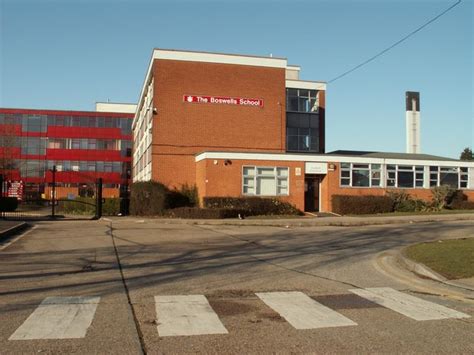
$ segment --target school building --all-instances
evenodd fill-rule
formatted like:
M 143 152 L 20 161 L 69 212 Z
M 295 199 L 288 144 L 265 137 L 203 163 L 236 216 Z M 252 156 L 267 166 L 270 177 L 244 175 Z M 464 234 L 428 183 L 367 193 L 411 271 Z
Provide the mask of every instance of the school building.
M 131 171 L 131 126 L 136 105 L 105 103 L 97 103 L 95 111 L 40 110 L 34 109 L 0 108 L 0 170 L 4 183 L 4 194 L 25 201 L 31 201 L 41 199 L 52 199 L 53 167 L 57 167 L 54 178 L 56 187 L 56 198 L 92 197 L 95 192 L 95 183 L 98 178 L 103 178 L 103 197 L 121 197 L 127 195 Z
M 133 123 L 133 157 L 132 178 L 134 182 L 152 180 L 159 181 L 172 188 L 185 184 L 197 186 L 200 198 L 207 196 L 245 196 L 280 197 L 304 211 L 332 211 L 331 199 L 333 195 L 383 195 L 390 191 L 400 189 L 418 198 L 431 199 L 431 187 L 447 184 L 462 190 L 474 201 L 474 163 L 419 153 L 419 130 L 408 143 L 414 147 L 412 153 L 396 153 L 341 151 L 325 152 L 326 96 L 326 83 L 318 81 L 304 81 L 299 79 L 300 67 L 288 64 L 285 58 L 155 49 L 149 64 Z M 419 124 L 419 97 L 414 93 L 407 93 L 407 121 L 412 125 Z

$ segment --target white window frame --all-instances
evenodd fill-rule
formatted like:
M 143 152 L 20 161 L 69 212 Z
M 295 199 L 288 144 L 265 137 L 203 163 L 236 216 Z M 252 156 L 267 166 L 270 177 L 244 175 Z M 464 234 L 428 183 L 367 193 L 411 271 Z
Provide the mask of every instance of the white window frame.
M 373 163 L 355 163 L 341 162 L 339 166 L 340 167 L 339 180 L 339 186 L 342 188 L 383 188 L 383 165 L 377 163 L 371 164 Z M 369 186 L 353 186 L 353 170 L 364 170 L 369 171 Z M 381 176 L 377 179 L 373 179 L 373 173 L 379 172 Z M 354 168 L 354 165 L 368 165 L 368 168 Z M 349 177 L 342 177 L 342 171 L 349 171 Z M 342 179 L 349 179 L 349 185 L 342 185 Z M 380 181 L 379 185 L 373 185 L 371 180 L 378 180 Z M 349 164 L 349 169 L 345 168 L 342 168 L 342 164 Z M 378 170 L 372 166 L 379 166 Z
M 242 179 L 242 186 L 241 191 L 242 195 L 247 196 L 261 196 L 268 197 L 289 196 L 290 192 L 290 171 L 289 167 L 279 166 L 261 166 L 247 165 L 243 165 L 241 173 Z M 269 177 L 269 175 L 258 175 L 258 169 L 273 169 L 273 175 L 275 186 L 274 194 L 262 195 L 264 194 L 257 194 L 257 182 L 258 178 L 264 176 Z M 244 188 L 249 186 L 245 182 L 246 177 L 248 179 L 253 178 L 253 186 L 254 192 L 252 193 L 244 192 Z M 279 182 L 285 180 L 286 180 L 287 184 L 286 189 L 286 193 L 278 193 L 278 188 L 282 187 Z M 253 175 L 244 175 L 244 170 L 245 168 L 253 169 Z M 282 177 L 277 174 L 279 169 L 287 171 L 286 175 Z

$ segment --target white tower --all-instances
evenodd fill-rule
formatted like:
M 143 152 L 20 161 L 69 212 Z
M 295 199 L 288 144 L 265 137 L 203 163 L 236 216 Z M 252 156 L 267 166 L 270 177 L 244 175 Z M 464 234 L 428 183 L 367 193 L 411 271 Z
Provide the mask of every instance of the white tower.
M 419 92 L 413 92 L 407 91 L 406 94 L 406 153 L 412 153 L 417 154 L 421 153 L 420 140 L 420 96 Z

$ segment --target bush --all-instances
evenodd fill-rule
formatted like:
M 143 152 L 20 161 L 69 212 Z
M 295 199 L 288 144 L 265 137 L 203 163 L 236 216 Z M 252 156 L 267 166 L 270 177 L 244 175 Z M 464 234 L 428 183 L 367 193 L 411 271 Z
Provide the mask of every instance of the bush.
M 15 197 L 0 197 L 0 212 L 12 212 L 16 210 L 18 206 L 18 199 Z
M 387 194 L 393 200 L 393 211 L 398 212 L 411 212 L 426 211 L 428 208 L 428 204 L 424 201 L 420 199 L 414 199 L 407 193 L 403 191 L 395 192 L 392 191 Z
M 474 201 L 468 201 L 467 197 L 463 192 L 458 190 L 455 194 L 449 206 L 451 209 L 468 210 L 474 209 Z
M 214 219 L 233 218 L 237 218 L 239 214 L 246 213 L 243 211 L 235 209 L 223 208 L 207 208 L 185 207 L 181 207 L 173 209 L 167 211 L 166 215 L 173 218 L 199 219 Z
M 173 209 L 181 207 L 190 207 L 195 206 L 198 199 L 197 187 L 190 187 L 185 184 L 179 189 L 170 190 L 164 185 L 160 183 L 152 181 L 148 181 L 146 182 L 139 182 L 131 184 L 130 199 L 130 207 L 129 205 L 130 214 L 135 215 L 149 216 L 156 215 L 163 215 L 167 209 Z
M 75 199 L 67 200 L 59 200 L 58 205 L 56 211 L 60 213 L 68 214 L 89 215 L 94 215 L 96 212 L 96 199 L 89 197 L 76 197 Z M 102 214 L 111 216 L 116 215 L 120 212 L 120 198 L 105 198 L 102 207 Z
M 448 185 L 442 185 L 442 186 L 431 188 L 432 196 L 432 202 L 431 207 L 434 209 L 439 211 L 450 205 L 456 195 L 456 189 Z
M 167 207 L 166 202 L 167 194 L 169 190 L 162 184 L 154 181 L 148 181 L 146 182 L 141 182 L 133 183 L 130 188 L 130 214 L 135 215 L 162 215 Z
M 388 196 L 376 196 L 370 195 L 360 196 L 338 195 L 334 195 L 332 198 L 332 206 L 334 212 L 342 215 L 349 214 L 370 214 L 387 213 L 393 211 L 393 200 Z
M 58 204 L 56 210 L 59 213 L 69 214 L 88 215 L 94 215 L 96 211 L 96 199 L 89 197 L 77 197 L 74 199 L 62 200 L 58 200 Z
M 256 215 L 302 215 L 302 212 L 292 205 L 290 203 L 282 201 L 276 198 L 245 197 L 205 197 L 203 200 L 203 204 L 205 208 L 216 209 L 226 209 L 239 210 L 247 216 Z

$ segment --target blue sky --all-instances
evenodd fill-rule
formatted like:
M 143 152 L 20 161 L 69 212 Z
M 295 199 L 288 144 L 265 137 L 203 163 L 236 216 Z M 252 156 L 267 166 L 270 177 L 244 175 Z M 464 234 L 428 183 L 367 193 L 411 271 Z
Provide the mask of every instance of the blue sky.
M 387 47 L 448 7 L 457 0 L 288 1 L 198 1 L 26 0 L 0 0 L 0 107 L 93 110 L 95 101 L 137 102 L 152 48 L 166 48 L 287 57 L 290 64 L 302 65 L 301 79 L 328 81 Z M 461 4 L 416 35 L 366 66 L 327 86 L 327 151 L 343 149 L 405 152 L 405 91 L 421 91 L 422 153 L 458 158 L 461 151 L 474 143 L 473 80 L 473 0 L 463 0 Z

